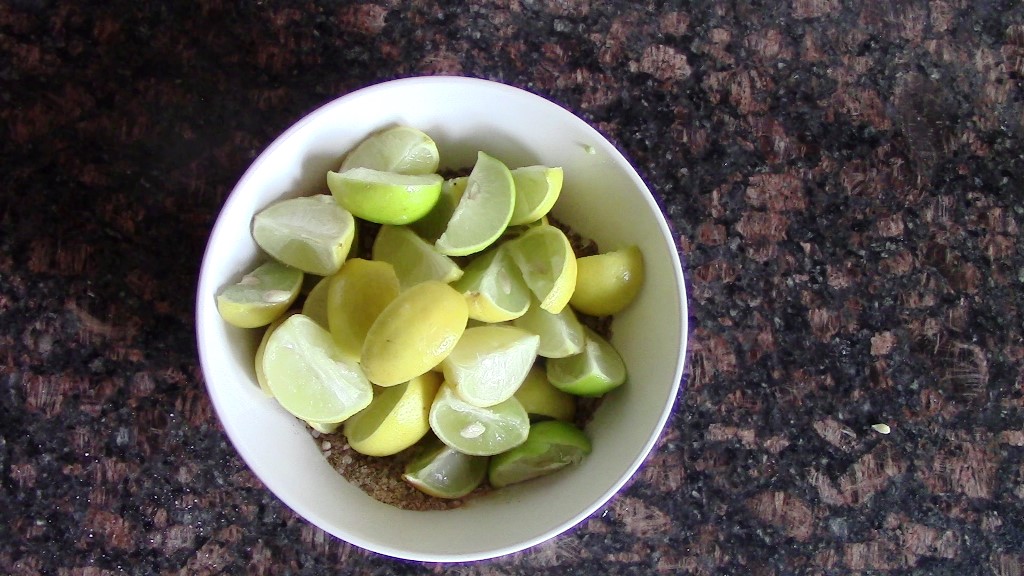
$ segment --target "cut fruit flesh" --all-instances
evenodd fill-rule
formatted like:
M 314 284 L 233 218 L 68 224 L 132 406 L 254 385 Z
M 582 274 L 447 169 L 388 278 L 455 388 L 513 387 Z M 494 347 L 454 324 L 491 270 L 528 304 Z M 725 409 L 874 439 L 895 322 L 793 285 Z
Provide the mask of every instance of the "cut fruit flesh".
M 218 310 L 223 319 L 232 325 L 243 328 L 254 328 L 268 325 L 287 311 L 298 296 L 303 280 L 303 273 L 299 270 L 274 261 L 264 263 L 242 277 L 238 283 L 228 286 L 216 296 Z
M 257 213 L 253 220 L 252 235 L 257 244 L 265 251 L 280 262 L 315 275 L 327 276 L 337 271 L 347 256 L 355 235 L 355 222 L 352 214 L 343 208 L 328 194 L 287 199 L 274 204 Z
M 441 363 L 446 381 L 464 401 L 479 407 L 493 406 L 510 398 L 522 383 L 537 357 L 538 336 L 512 326 L 496 325 L 487 325 L 466 329 L 452 351 Z
M 514 209 L 515 190 L 511 172 L 502 162 L 484 153 L 479 151 L 477 161 L 467 180 L 466 189 L 462 195 L 444 231 L 434 245 L 440 253 L 451 256 L 464 256 L 482 251 L 495 242 L 506 229 Z
M 403 479 L 420 491 L 435 497 L 450 499 L 459 498 L 468 494 L 480 485 L 487 476 L 489 458 L 464 454 L 435 439 L 424 447 L 421 452 L 406 468 Z
M 413 175 L 433 173 L 437 171 L 439 160 L 439 153 L 435 142 L 425 133 L 413 127 L 398 125 L 370 134 L 346 155 L 338 172 L 343 172 L 353 168 L 367 168 Z
M 528 416 L 522 406 L 514 397 L 491 407 L 483 408 L 475 406 L 461 399 L 448 383 L 444 383 L 441 388 L 431 408 L 430 415 L 430 425 L 436 436 L 446 444 L 463 453 L 476 456 L 489 456 L 506 451 L 522 443 L 527 437 L 530 425 Z
M 568 393 L 581 396 L 600 396 L 625 383 L 627 376 L 626 367 L 620 355 L 609 342 L 589 328 L 585 328 L 587 336 L 583 351 L 576 355 L 564 358 L 548 359 L 546 365 L 548 380 L 557 388 Z
M 403 290 L 425 281 L 432 280 L 449 283 L 459 279 L 463 274 L 463 270 L 450 258 L 438 252 L 433 246 L 422 239 L 411 228 L 404 226 L 390 226 L 384 225 L 378 232 L 372 248 L 372 259 L 391 263 Z
M 530 305 L 531 294 L 514 263 L 503 248 L 499 247 L 478 256 L 467 265 L 461 278 L 451 285 L 466 297 L 470 318 L 478 321 L 492 323 L 510 321 L 526 313 Z
M 333 423 L 340 422 L 366 407 L 373 397 L 372 387 L 360 367 L 341 358 L 329 333 L 315 322 L 302 314 L 294 314 L 277 327 L 270 336 L 265 347 L 262 364 L 267 386 L 282 407 L 300 419 L 321 423 Z

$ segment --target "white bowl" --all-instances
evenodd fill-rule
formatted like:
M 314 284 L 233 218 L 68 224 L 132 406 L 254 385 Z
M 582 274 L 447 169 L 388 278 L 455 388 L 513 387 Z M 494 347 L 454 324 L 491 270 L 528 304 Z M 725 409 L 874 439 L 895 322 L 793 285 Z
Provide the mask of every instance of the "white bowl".
M 389 556 L 422 561 L 468 561 L 500 556 L 541 543 L 580 523 L 615 495 L 638 469 L 656 442 L 672 410 L 681 382 L 687 338 L 687 318 L 684 282 L 675 242 L 659 207 L 646 185 L 618 150 L 588 124 L 554 103 L 522 90 L 484 80 L 453 77 L 426 77 L 390 81 L 345 95 L 312 112 L 275 140 L 253 163 L 230 194 L 216 222 L 205 253 L 198 286 L 196 319 L 199 353 L 208 391 L 220 420 L 241 457 L 270 490 L 303 518 L 346 542 Z M 612 341 L 626 362 L 630 381 L 607 396 L 587 428 L 594 450 L 580 465 L 544 478 L 496 491 L 454 510 L 422 512 L 403 510 L 378 502 L 340 476 L 327 463 L 305 426 L 260 392 L 254 376 L 253 359 L 259 333 L 228 326 L 218 315 L 214 296 L 262 258 L 249 232 L 253 214 L 280 198 L 326 191 L 325 172 L 338 166 L 342 154 L 371 132 L 400 122 L 426 131 L 437 142 L 444 168 L 470 167 L 480 149 L 515 167 L 537 163 L 564 167 L 564 189 L 553 214 L 605 250 L 637 243 L 646 258 L 646 282 L 636 301 L 614 319 Z

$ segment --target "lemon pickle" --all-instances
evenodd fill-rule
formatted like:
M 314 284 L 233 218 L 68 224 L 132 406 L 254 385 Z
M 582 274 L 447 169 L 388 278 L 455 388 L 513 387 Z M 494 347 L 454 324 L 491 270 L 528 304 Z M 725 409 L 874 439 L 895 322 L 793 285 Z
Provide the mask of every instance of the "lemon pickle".
M 463 175 L 439 174 L 442 163 L 435 140 L 415 127 L 397 125 L 372 133 L 339 156 L 339 165 L 324 175 L 328 193 L 281 199 L 253 217 L 252 234 L 264 260 L 216 296 L 222 319 L 237 328 L 262 330 L 253 364 L 260 389 L 319 436 L 341 440 L 368 468 L 381 461 L 380 471 L 400 469 L 407 491 L 432 501 L 452 500 L 547 475 L 582 462 L 593 450 L 584 425 L 595 404 L 582 398 L 602 397 L 627 382 L 627 365 L 608 338 L 609 322 L 641 295 L 645 262 L 638 246 L 628 245 L 604 252 L 577 255 L 572 235 L 549 214 L 563 191 L 563 167 L 539 165 L 512 167 L 482 151 Z

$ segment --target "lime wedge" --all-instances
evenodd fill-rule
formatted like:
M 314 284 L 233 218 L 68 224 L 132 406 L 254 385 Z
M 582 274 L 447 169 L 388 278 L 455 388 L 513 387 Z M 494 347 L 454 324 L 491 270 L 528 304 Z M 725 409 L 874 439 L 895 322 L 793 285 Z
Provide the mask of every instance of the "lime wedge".
M 477 456 L 489 456 L 509 450 L 525 441 L 529 431 L 529 418 L 522 406 L 514 397 L 491 407 L 484 408 L 476 406 L 462 400 L 449 384 L 445 383 L 441 387 L 431 408 L 429 417 L 430 425 L 436 436 L 449 446 L 465 454 Z
M 329 285 L 325 301 L 327 309 L 327 325 L 336 344 L 344 357 L 354 361 L 359 361 L 366 334 L 379 315 L 398 295 L 400 291 L 398 279 L 392 266 L 386 262 L 354 258 L 346 261 L 338 272 L 329 278 Z
M 428 214 L 437 201 L 442 187 L 443 178 L 436 174 L 410 175 L 375 170 L 368 168 L 355 168 L 340 173 L 329 171 L 326 178 L 328 186 L 337 202 L 355 216 L 371 222 L 386 224 L 406 224 L 417 220 Z
M 576 412 L 576 400 L 574 396 L 557 389 L 548 381 L 545 371 L 540 365 L 534 365 L 514 395 L 531 417 L 548 418 L 566 421 L 572 421 Z
M 548 358 L 560 358 L 577 354 L 582 350 L 585 339 L 584 328 L 576 316 L 571 307 L 567 306 L 555 315 L 540 307 L 535 299 L 528 310 L 521 316 L 513 320 L 513 325 L 539 336 L 540 340 L 538 355 Z
M 372 249 L 372 259 L 389 262 L 393 266 L 401 287 L 405 289 L 428 280 L 434 280 L 446 283 L 453 282 L 463 275 L 462 269 L 449 257 L 439 253 L 433 246 L 422 239 L 410 228 L 403 226 L 390 226 L 386 225 L 381 227 L 375 239 Z
M 503 244 L 518 267 L 527 285 L 540 302 L 540 307 L 552 313 L 558 313 L 566 306 L 575 289 L 577 281 L 577 262 L 570 242 L 564 233 L 556 227 L 542 224 L 530 228 L 520 236 Z
M 430 174 L 437 171 L 439 160 L 439 153 L 435 142 L 425 133 L 414 128 L 400 125 L 385 129 L 368 136 L 346 155 L 338 172 L 343 172 L 353 168 L 367 168 L 404 174 Z
M 577 464 L 591 452 L 591 443 L 582 431 L 568 422 L 552 420 L 533 424 L 526 442 L 508 451 L 493 457 L 489 463 L 488 479 L 492 487 L 499 488 L 552 473 L 567 466 Z
M 381 386 L 393 386 L 409 380 L 430 370 L 448 356 L 464 332 L 469 317 L 464 297 L 446 284 L 436 281 L 425 281 L 402 292 L 379 314 L 366 335 L 361 352 L 361 364 L 370 381 Z
M 345 421 L 343 430 L 350 446 L 357 452 L 371 456 L 389 456 L 411 447 L 429 432 L 429 409 L 441 384 L 441 377 L 433 372 L 428 372 L 400 385 L 384 389 L 376 395 L 368 406 Z
M 300 419 L 320 423 L 340 422 L 367 406 L 373 397 L 372 388 L 359 366 L 341 359 L 329 332 L 301 313 L 288 318 L 272 332 L 265 347 L 262 363 L 267 385 L 282 407 Z
M 599 396 L 623 384 L 627 376 L 626 367 L 620 355 L 609 342 L 589 328 L 585 328 L 586 334 L 586 342 L 582 352 L 573 356 L 547 360 L 546 367 L 548 380 L 557 388 L 568 393 L 580 396 Z
M 435 438 L 424 447 L 418 456 L 408 464 L 402 477 L 407 482 L 422 492 L 435 497 L 451 499 L 467 495 L 482 483 L 487 474 L 488 458 L 464 454 L 442 443 Z
M 263 264 L 243 276 L 239 282 L 228 286 L 218 294 L 216 299 L 218 310 L 223 319 L 234 326 L 245 328 L 252 328 L 266 326 L 285 312 L 296 299 L 302 285 L 303 271 L 272 261 Z
M 627 307 L 635 298 L 644 282 L 644 262 L 642 253 L 637 246 L 630 246 L 623 249 L 590 256 L 582 257 L 577 260 L 577 287 L 570 300 L 570 305 L 580 312 L 595 316 L 604 316 L 616 314 Z
M 327 295 L 330 276 L 320 278 L 312 287 L 303 302 L 301 312 L 302 313 L 316 322 L 321 326 L 326 328 L 328 327 L 327 306 Z
M 475 406 L 484 407 L 492 406 L 511 398 L 522 383 L 537 357 L 538 336 L 515 327 L 498 325 L 487 325 L 466 329 L 452 351 L 441 363 L 446 381 L 462 399 Z
M 416 233 L 432 244 L 443 234 L 466 188 L 468 177 L 461 176 L 445 180 L 442 185 L 440 193 L 436 203 L 427 215 L 409 224 Z
M 451 256 L 463 256 L 482 251 L 499 238 L 507 227 L 514 209 L 515 199 L 515 188 L 511 173 L 505 164 L 483 152 L 479 152 L 476 163 L 468 178 L 465 190 L 443 233 L 435 244 L 439 252 Z
M 314 195 L 283 200 L 266 208 L 254 216 L 252 234 L 254 239 L 262 249 L 279 261 L 312 274 L 326 276 L 337 271 L 348 254 L 355 234 L 355 224 L 352 214 L 342 208 L 330 195 Z
M 451 285 L 465 296 L 471 319 L 489 323 L 509 321 L 525 313 L 529 307 L 531 296 L 517 268 L 505 250 L 499 247 L 475 257 L 465 268 L 463 276 Z
M 561 167 L 529 166 L 511 170 L 514 183 L 516 196 L 514 211 L 508 225 L 518 225 L 530 223 L 539 220 L 549 212 L 559 197 L 563 182 L 563 171 Z

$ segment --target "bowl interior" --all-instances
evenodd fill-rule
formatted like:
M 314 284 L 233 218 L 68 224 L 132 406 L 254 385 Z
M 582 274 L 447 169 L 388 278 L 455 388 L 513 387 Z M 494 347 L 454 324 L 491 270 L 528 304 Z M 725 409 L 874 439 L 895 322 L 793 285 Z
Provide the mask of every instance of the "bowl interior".
M 576 525 L 612 497 L 638 468 L 655 443 L 671 411 L 681 379 L 686 340 L 686 303 L 679 257 L 662 213 L 644 183 L 619 152 L 590 126 L 557 105 L 521 90 L 488 81 L 459 78 L 433 77 L 393 81 L 351 93 L 316 110 L 277 139 L 250 167 L 229 197 L 215 225 L 204 258 L 197 297 L 197 332 L 201 362 L 212 402 L 233 444 L 253 471 L 286 504 L 315 525 L 348 542 L 390 556 L 427 561 L 465 561 L 497 556 L 532 546 Z M 553 214 L 606 250 L 637 243 L 644 254 L 648 279 L 634 304 L 614 319 L 612 341 L 628 364 L 629 382 L 606 398 L 587 430 L 593 441 L 594 452 L 578 467 L 476 499 L 459 509 L 440 512 L 404 511 L 378 502 L 344 480 L 326 462 L 304 426 L 259 391 L 251 364 L 259 333 L 228 327 L 217 314 L 214 295 L 254 265 L 261 256 L 249 233 L 252 214 L 282 197 L 326 193 L 325 172 L 338 166 L 341 155 L 369 133 L 398 122 L 417 127 L 435 138 L 445 167 L 470 167 L 480 149 L 514 167 L 534 164 L 561 165 L 565 170 L 564 190 Z

